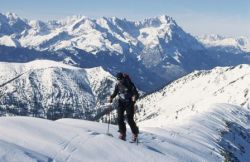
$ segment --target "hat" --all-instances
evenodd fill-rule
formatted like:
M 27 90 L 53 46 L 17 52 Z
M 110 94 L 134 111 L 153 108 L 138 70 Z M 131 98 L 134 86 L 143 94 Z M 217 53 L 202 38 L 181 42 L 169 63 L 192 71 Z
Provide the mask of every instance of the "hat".
M 116 74 L 116 76 L 117 80 L 121 80 L 125 77 L 123 77 L 123 73 L 120 72 Z

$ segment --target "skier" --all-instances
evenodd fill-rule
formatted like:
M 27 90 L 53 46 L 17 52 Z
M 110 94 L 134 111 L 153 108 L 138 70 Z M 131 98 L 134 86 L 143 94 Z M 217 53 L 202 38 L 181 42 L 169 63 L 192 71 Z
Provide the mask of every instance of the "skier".
M 117 111 L 118 115 L 118 121 L 119 131 L 120 133 L 119 138 L 123 140 L 126 140 L 126 125 L 124 121 L 124 112 L 126 111 L 127 116 L 127 120 L 133 134 L 132 137 L 132 141 L 130 142 L 134 142 L 136 141 L 138 136 L 139 130 L 134 120 L 134 115 L 135 111 L 134 109 L 134 105 L 139 96 L 139 94 L 135 86 L 127 74 L 122 74 L 124 73 L 118 72 L 116 76 L 118 82 L 116 83 L 114 92 L 113 93 L 109 98 L 109 102 L 112 103 L 113 99 L 114 98 L 118 95 L 119 96 L 118 103 L 118 107 Z

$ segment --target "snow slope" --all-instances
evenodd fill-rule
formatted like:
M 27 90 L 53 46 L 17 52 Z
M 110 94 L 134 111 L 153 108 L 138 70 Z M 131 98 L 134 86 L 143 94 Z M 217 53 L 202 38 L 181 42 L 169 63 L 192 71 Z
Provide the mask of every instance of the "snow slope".
M 247 162 L 250 157 L 249 151 L 250 147 L 249 116 L 249 110 L 241 107 L 227 104 L 200 104 L 197 108 L 197 110 L 192 111 L 184 110 L 175 119 L 175 115 L 169 114 L 169 118 L 161 116 L 139 123 L 143 130 L 150 132 L 154 135 L 151 140 L 157 141 L 158 147 L 156 147 L 164 153 L 173 155 L 179 159 L 176 161 L 204 161 L 213 162 L 224 161 L 225 158 L 230 159 L 233 161 L 239 160 L 241 162 Z
M 232 67 L 218 67 L 211 70 L 205 71 L 196 71 L 177 80 L 168 85 L 159 91 L 146 96 L 139 101 L 138 105 L 141 110 L 139 116 L 140 120 L 157 117 L 160 114 L 166 118 L 169 116 L 178 118 L 179 115 L 182 111 L 187 110 L 191 112 L 199 111 L 201 110 L 197 109 L 198 105 L 204 103 L 227 103 L 236 105 L 241 106 L 246 108 L 250 108 L 250 97 L 249 93 L 250 81 L 250 65 L 245 64 Z
M 149 127 L 145 122 L 140 123 L 140 141 L 139 145 L 133 144 L 119 140 L 117 137 L 117 126 L 111 125 L 110 131 L 115 137 L 110 137 L 105 134 L 107 129 L 107 124 L 86 121 L 73 119 L 63 119 L 56 121 L 26 117 L 1 117 L 0 120 L 0 160 L 4 162 L 23 161 L 58 161 L 62 162 L 66 161 L 70 162 L 87 161 L 95 162 L 106 161 L 111 162 L 115 161 L 134 162 L 146 161 L 153 162 L 161 162 L 166 161 L 170 162 L 181 161 L 189 162 L 194 161 L 215 162 L 222 161 L 229 156 L 242 162 L 246 162 L 250 157 L 248 150 L 250 149 L 249 119 L 249 110 L 232 105 L 224 104 L 217 104 L 204 107 L 204 111 L 193 114 L 183 114 L 179 120 L 161 120 L 162 127 L 154 126 Z M 132 135 L 129 130 L 128 138 Z
M 12 36 L 3 36 L 1 37 L 0 38 L 0 45 L 4 45 L 13 47 L 17 47 L 20 46 L 19 42 L 12 38 L 10 37 Z
M 68 119 L 63 119 L 55 122 L 36 118 L 20 117 L 4 118 L 6 117 L 0 118 L 1 141 L 4 145 L 0 146 L 1 161 L 9 161 L 9 162 L 25 160 L 34 161 L 58 161 L 62 162 L 67 161 L 77 162 L 84 161 L 101 162 L 119 161 L 124 162 L 131 161 L 163 161 L 164 156 L 154 151 L 143 147 L 139 147 L 134 144 L 130 144 L 108 136 L 105 133 L 107 125 L 91 122 Z M 8 150 L 14 147 L 13 152 L 16 154 L 11 154 Z M 115 133 L 115 128 L 111 126 L 112 133 Z
M 250 65 L 241 65 L 233 67 L 220 67 L 207 71 L 196 71 L 173 82 L 159 91 L 146 96 L 137 103 L 139 108 L 137 117 L 140 122 L 141 127 L 149 127 L 148 130 L 159 135 L 165 136 L 169 131 L 170 137 L 174 136 L 177 141 L 178 146 L 182 147 L 189 142 L 192 146 L 186 147 L 189 151 L 182 153 L 184 159 L 196 159 L 195 156 L 200 155 L 205 157 L 197 157 L 198 161 L 221 161 L 219 153 L 225 158 L 235 161 L 247 162 L 250 158 L 249 151 L 250 136 L 249 127 L 249 120 L 250 98 L 249 94 L 250 80 Z M 210 156 L 203 156 L 210 151 Z M 237 105 L 240 107 L 228 105 L 229 104 Z M 160 130 L 160 135 L 156 132 Z M 172 143 L 176 144 L 176 140 Z M 213 150 L 217 150 L 215 154 Z M 193 145 L 198 146 L 193 148 Z M 223 104 L 216 104 L 218 103 L 225 103 Z M 204 142 L 204 140 L 211 142 Z

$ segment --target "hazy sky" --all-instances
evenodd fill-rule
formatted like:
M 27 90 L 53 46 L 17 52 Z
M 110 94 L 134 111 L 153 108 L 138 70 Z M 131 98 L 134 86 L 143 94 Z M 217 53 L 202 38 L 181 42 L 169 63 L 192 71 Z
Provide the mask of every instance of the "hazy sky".
M 76 15 L 84 15 L 91 18 L 96 18 L 106 16 L 115 16 L 121 18 L 126 18 L 130 20 L 141 20 L 148 17 L 153 17 L 165 14 L 174 18 L 181 27 L 186 31 L 194 35 L 212 34 L 220 34 L 226 36 L 246 36 L 250 37 L 250 0 L 21 0 L 0 0 L 0 12 L 12 12 L 16 13 L 23 18 L 44 20 L 61 19 L 67 16 Z

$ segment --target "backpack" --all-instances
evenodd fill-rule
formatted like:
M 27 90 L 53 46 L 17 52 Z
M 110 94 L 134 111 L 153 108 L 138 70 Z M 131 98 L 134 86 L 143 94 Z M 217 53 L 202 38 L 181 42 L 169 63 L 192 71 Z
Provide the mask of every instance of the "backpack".
M 131 95 L 136 95 L 137 99 L 139 96 L 138 91 L 137 91 L 135 86 L 130 77 L 127 73 L 122 73 L 124 79 L 124 83 L 123 85 L 128 89 L 129 93 L 129 95 L 127 94 L 129 97 L 123 96 L 125 97 L 119 97 L 122 98 L 129 98 L 133 96 Z
M 135 86 L 130 77 L 127 73 L 123 73 L 123 77 L 125 78 L 125 82 L 127 82 L 128 88 L 134 92 L 135 94 L 133 95 L 136 95 L 137 100 L 139 98 L 139 94 L 138 91 L 137 91 Z
M 127 73 L 123 73 L 123 76 L 126 82 L 127 82 L 130 86 L 132 82 L 129 75 Z
M 130 77 L 127 73 L 123 73 L 123 76 L 125 80 L 125 84 L 129 90 L 133 90 L 131 89 L 135 88 L 134 84 L 131 79 Z

